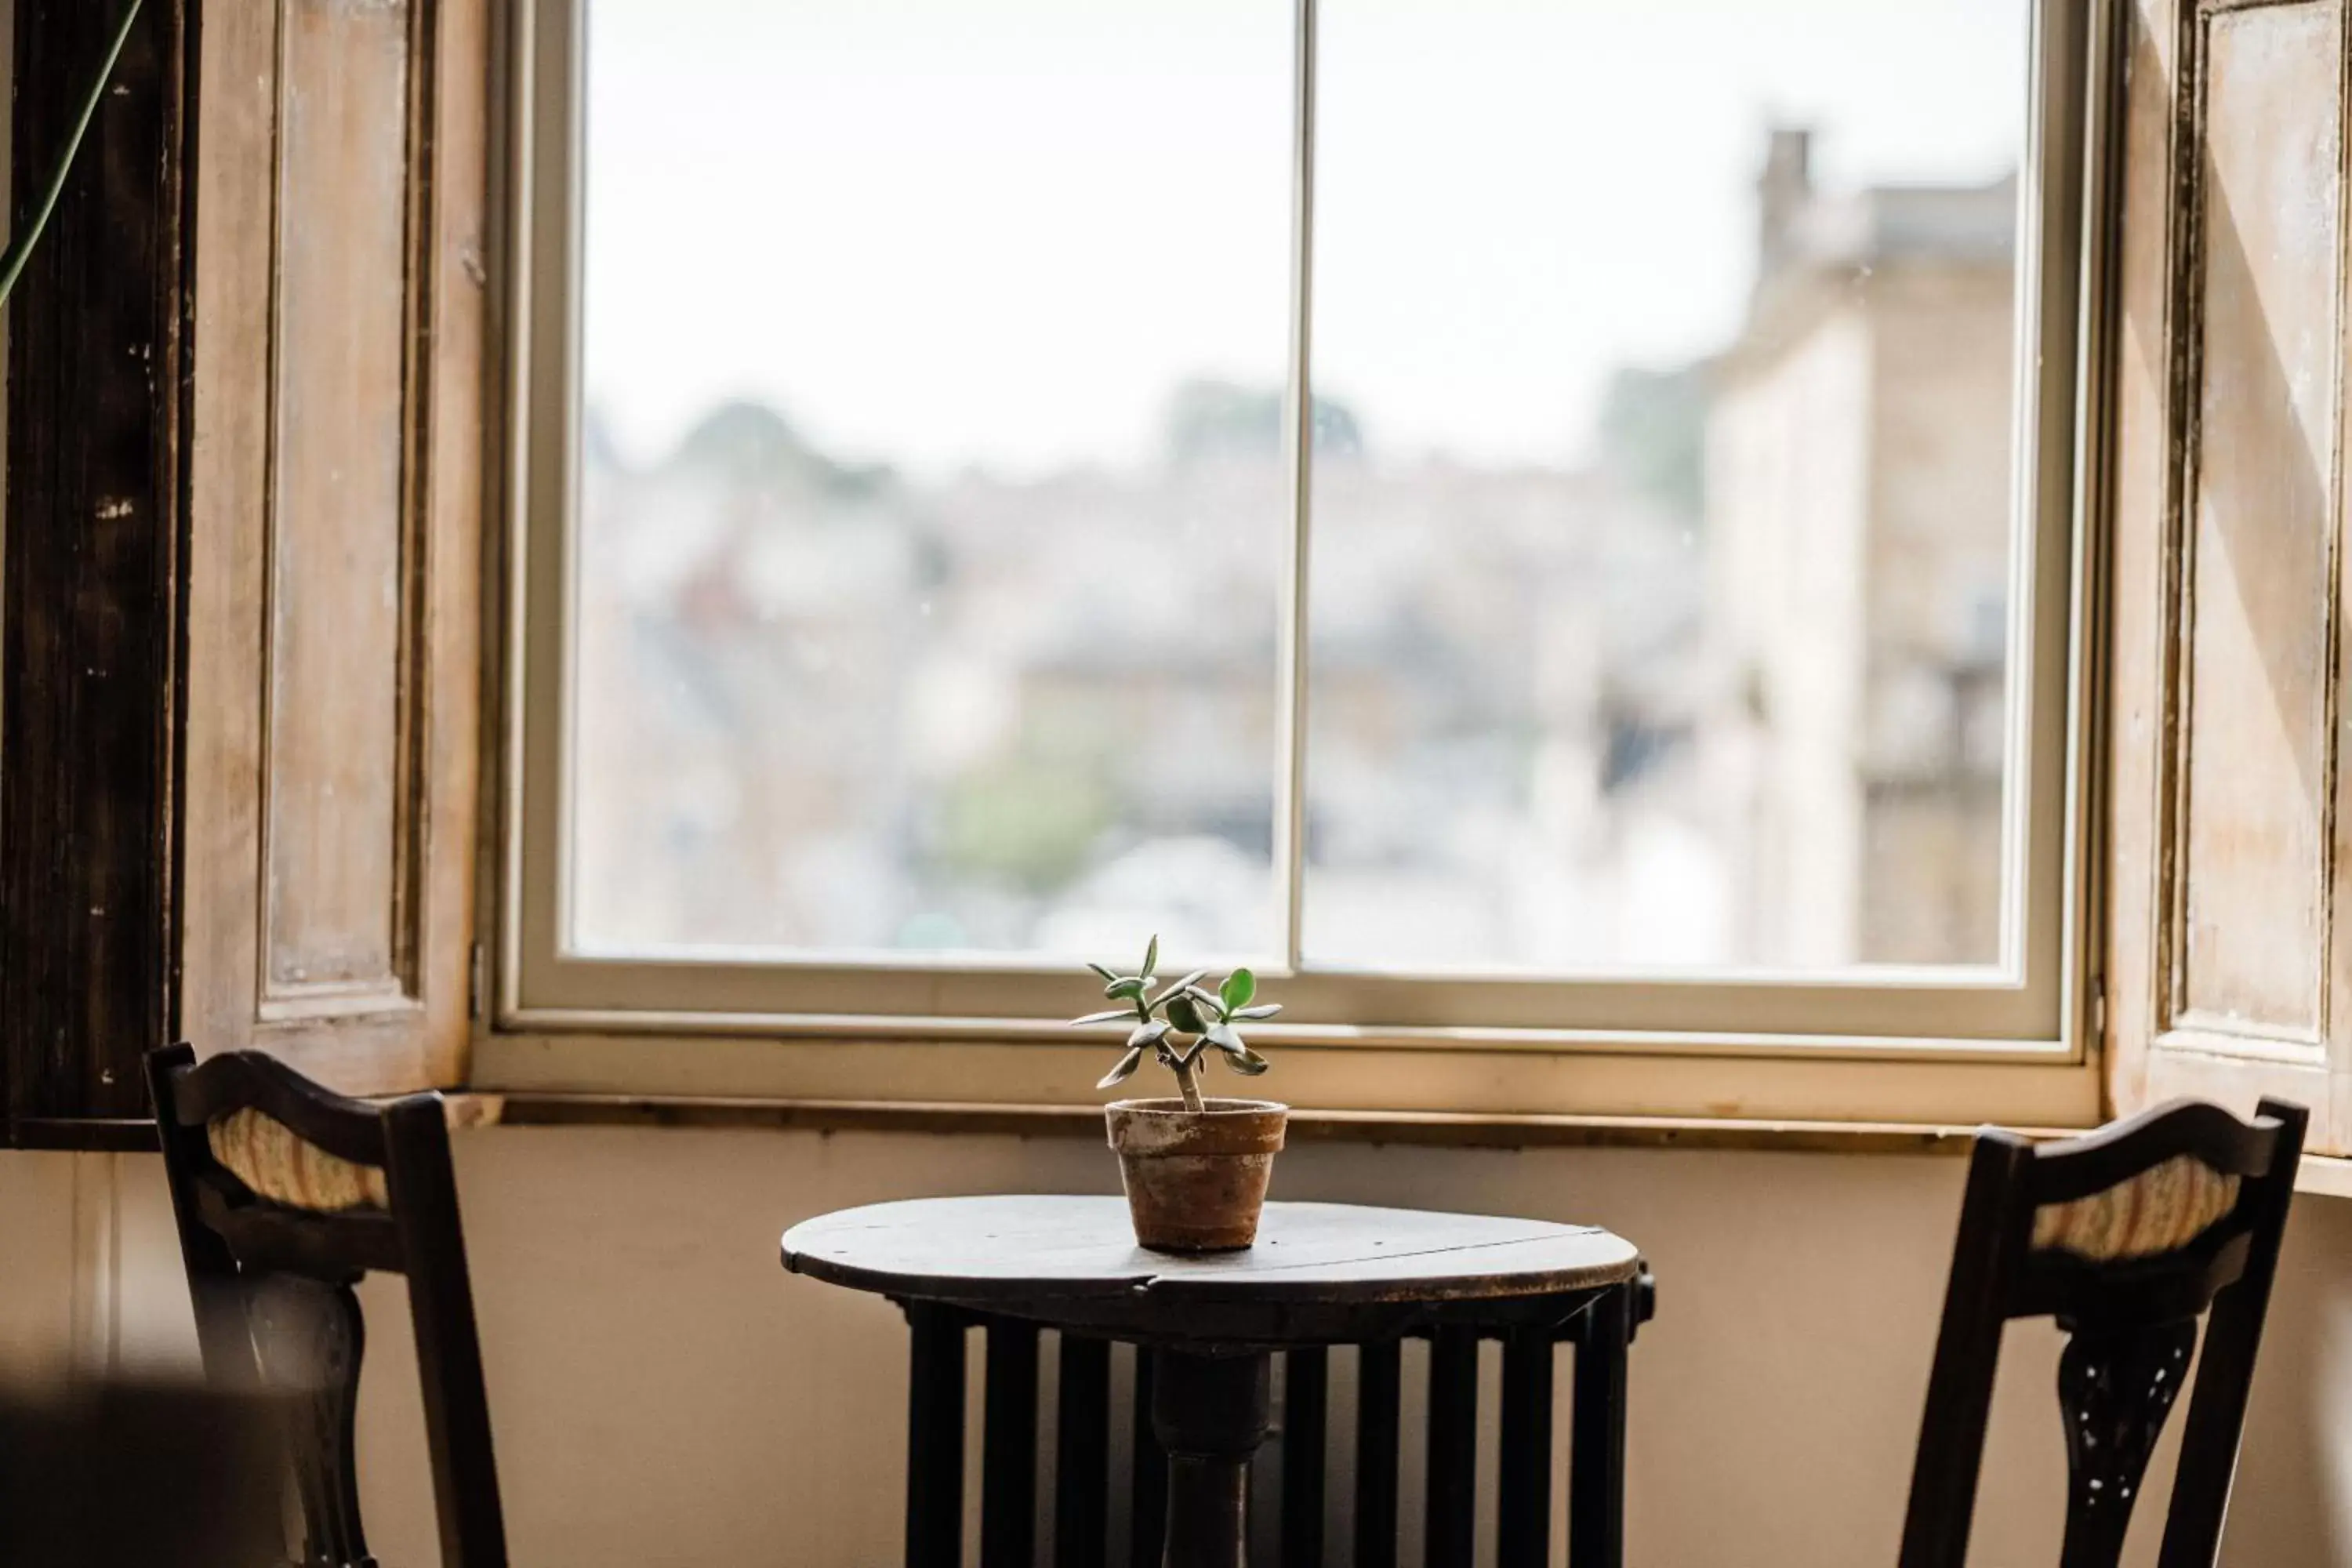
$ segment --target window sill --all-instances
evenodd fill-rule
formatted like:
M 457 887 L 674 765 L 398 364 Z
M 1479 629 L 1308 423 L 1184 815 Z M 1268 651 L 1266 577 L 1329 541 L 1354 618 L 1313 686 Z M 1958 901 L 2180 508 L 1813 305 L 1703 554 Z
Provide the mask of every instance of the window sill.
M 1516 1151 L 1551 1148 L 1673 1148 L 1874 1154 L 1961 1155 L 1969 1149 L 1974 1129 L 1947 1124 L 1372 1111 L 1301 1110 L 1292 1113 L 1289 1140 L 1295 1144 L 1337 1142 Z M 1100 1139 L 1104 1128 L 1099 1108 L 1043 1105 L 518 1093 L 463 1095 L 452 1124 L 520 1127 L 636 1127 L 919 1133 L 928 1135 Z M 2063 1136 L 2062 1130 L 2033 1129 L 2034 1136 Z
M 1500 1049 L 1472 1042 L 1431 1042 L 1414 1047 L 1282 1044 L 1276 1076 L 1255 1089 L 1300 1106 L 1343 1106 L 1389 1125 L 1477 1123 L 1561 1128 L 1650 1124 L 1665 1129 L 1732 1126 L 1937 1129 L 1977 1126 L 2087 1127 L 2099 1121 L 2103 1099 L 2098 1063 L 2034 1049 L 1991 1060 L 1924 1052 L 1887 1060 L 1788 1049 L 1759 1037 L 1737 1051 L 1701 1052 L 1680 1041 L 1627 1040 L 1580 1050 Z M 1061 1111 L 1097 1126 L 1100 1102 L 1090 1088 L 1112 1058 L 1104 1042 L 1069 1035 L 1048 1040 L 777 1037 L 723 1033 L 492 1031 L 478 1038 L 466 1087 L 480 1094 L 569 1100 L 855 1106 L 1004 1108 L 1008 1113 Z
M 2352 1158 L 2308 1154 L 2303 1156 L 2294 1189 L 2299 1195 L 2333 1198 L 2352 1198 Z

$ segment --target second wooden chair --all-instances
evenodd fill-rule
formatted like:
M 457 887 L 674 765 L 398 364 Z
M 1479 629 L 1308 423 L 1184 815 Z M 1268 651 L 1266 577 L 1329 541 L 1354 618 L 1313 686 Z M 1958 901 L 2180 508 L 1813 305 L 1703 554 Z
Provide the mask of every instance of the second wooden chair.
M 2160 1568 L 2212 1568 L 2235 1468 L 2255 1360 L 2308 1118 L 2303 1107 L 2266 1099 L 2251 1125 L 2210 1104 L 2179 1101 L 2080 1138 L 2038 1145 L 2000 1130 L 1979 1133 L 1970 1166 L 1902 1545 L 1901 1568 L 1963 1568 L 2004 1324 L 2016 1318 L 2052 1317 L 2069 1336 L 2058 1376 L 2071 1479 L 2061 1568 L 2116 1568 L 2153 1448 L 2195 1360 L 2195 1380 L 2159 1561 Z
M 305 1535 L 303 1568 L 373 1568 L 359 1510 L 353 1426 L 365 1330 L 353 1286 L 366 1271 L 404 1275 L 416 1347 L 444 1568 L 503 1568 L 507 1559 L 488 1408 L 443 1101 L 430 1093 L 375 1105 L 335 1095 L 261 1052 L 231 1052 L 201 1064 L 184 1043 L 150 1053 L 148 1074 L 206 1372 L 220 1385 L 300 1390 L 300 1415 L 289 1445 Z

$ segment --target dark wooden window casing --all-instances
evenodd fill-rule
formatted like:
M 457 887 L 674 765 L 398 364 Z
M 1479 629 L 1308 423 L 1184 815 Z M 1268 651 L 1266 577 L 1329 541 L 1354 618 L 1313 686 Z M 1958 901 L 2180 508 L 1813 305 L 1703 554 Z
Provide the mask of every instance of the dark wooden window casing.
M 184 539 L 184 197 L 187 13 L 180 0 L 149 0 L 89 131 L 74 176 L 7 309 L 5 564 L 0 564 L 0 1082 L 11 1144 L 101 1143 L 141 1137 L 142 1050 L 170 1037 L 174 981 L 175 775 L 179 714 L 179 605 Z M 11 210 L 21 233 L 121 15 L 116 5 L 85 0 L 20 0 L 16 8 Z

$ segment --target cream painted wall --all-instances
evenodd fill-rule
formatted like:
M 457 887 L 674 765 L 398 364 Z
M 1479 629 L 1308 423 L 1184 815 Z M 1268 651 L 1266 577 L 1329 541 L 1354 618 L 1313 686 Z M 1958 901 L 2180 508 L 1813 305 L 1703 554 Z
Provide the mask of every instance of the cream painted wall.
M 902 1329 L 888 1306 L 782 1274 L 775 1239 L 788 1223 L 833 1207 L 895 1196 L 983 1190 L 1109 1190 L 1116 1181 L 1105 1152 L 1085 1142 L 853 1134 L 501 1129 L 465 1133 L 458 1155 L 515 1562 L 581 1567 L 767 1563 L 860 1567 L 896 1561 L 904 1373 Z M 1630 1558 L 1655 1568 L 1853 1568 L 1891 1564 L 1962 1169 L 1952 1160 L 1666 1151 L 1465 1152 L 1320 1146 L 1285 1154 L 1277 1194 L 1597 1220 L 1641 1242 L 1660 1277 L 1661 1314 L 1634 1349 Z M 167 1362 L 194 1353 L 165 1201 L 152 1158 L 0 1154 L 0 1361 Z M 2234 1568 L 2298 1568 L 2352 1561 L 2352 1204 L 2313 1198 L 2296 1215 L 2261 1374 L 2225 1561 Z M 2052 1386 L 2058 1341 L 2045 1325 L 2013 1330 L 1979 1511 L 1977 1563 L 2053 1562 L 2063 1465 Z M 396 1286 L 371 1284 L 371 1379 L 363 1410 L 364 1481 L 378 1554 L 393 1568 L 435 1561 L 412 1364 Z M 2153 1531 L 2141 1531 L 2133 1556 L 2151 1560 Z

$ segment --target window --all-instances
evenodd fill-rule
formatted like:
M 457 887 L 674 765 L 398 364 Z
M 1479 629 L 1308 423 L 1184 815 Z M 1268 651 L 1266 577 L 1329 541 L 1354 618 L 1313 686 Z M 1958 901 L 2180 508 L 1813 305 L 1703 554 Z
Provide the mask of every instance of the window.
M 2075 1058 L 2077 431 L 2094 331 L 2084 185 L 2099 163 L 2092 7 L 2064 0 L 1780 0 L 1769 7 L 1712 0 L 580 0 L 541 7 L 534 43 L 520 752 L 505 1004 L 509 1024 L 1023 1036 L 1084 999 L 1068 971 L 1160 933 L 1171 952 L 1278 973 L 1297 1040 Z

